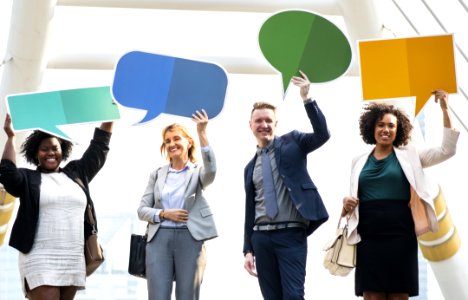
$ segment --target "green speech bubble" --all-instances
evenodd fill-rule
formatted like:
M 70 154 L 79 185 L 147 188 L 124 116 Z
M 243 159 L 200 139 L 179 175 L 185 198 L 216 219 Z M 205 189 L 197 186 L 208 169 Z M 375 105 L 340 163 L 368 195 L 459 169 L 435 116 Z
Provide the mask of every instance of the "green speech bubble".
M 19 94 L 6 96 L 8 110 L 11 115 L 13 128 L 18 131 L 24 130 L 39 129 L 64 139 L 72 140 L 57 127 L 62 125 L 103 121 L 116 120 L 120 118 L 118 107 L 113 100 L 109 86 L 44 92 Z
M 337 78 L 346 72 L 350 64 L 352 56 L 350 44 L 342 32 L 333 23 L 322 17 L 306 11 L 284 11 L 270 17 L 261 27 L 259 35 L 259 44 L 262 52 L 271 65 L 277 69 L 282 75 L 283 81 L 283 90 L 286 91 L 292 76 L 299 74 L 298 70 L 305 72 L 311 82 L 317 83 L 326 82 Z

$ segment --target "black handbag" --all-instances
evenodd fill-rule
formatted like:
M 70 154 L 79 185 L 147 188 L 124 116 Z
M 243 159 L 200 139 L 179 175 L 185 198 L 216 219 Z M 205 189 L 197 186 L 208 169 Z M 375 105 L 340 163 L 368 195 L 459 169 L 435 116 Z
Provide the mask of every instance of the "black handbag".
M 147 235 L 142 235 L 132 234 L 131 236 L 128 271 L 131 275 L 142 278 L 146 278 L 146 253 Z

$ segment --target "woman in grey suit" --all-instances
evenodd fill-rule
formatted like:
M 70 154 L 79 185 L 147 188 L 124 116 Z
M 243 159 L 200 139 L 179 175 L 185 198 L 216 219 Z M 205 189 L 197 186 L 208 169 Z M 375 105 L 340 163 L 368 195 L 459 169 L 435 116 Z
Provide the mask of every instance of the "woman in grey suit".
M 204 110 L 193 114 L 192 119 L 197 125 L 197 131 L 201 148 L 203 165 L 197 164 L 194 156 L 196 148 L 194 139 L 190 135 L 185 127 L 178 124 L 171 124 L 163 129 L 162 134 L 161 154 L 167 157 L 169 164 L 162 166 L 151 173 L 148 184 L 140 203 L 138 210 L 138 215 L 141 220 L 149 222 L 146 252 L 146 270 L 148 293 L 148 300 L 170 300 L 174 281 L 176 300 L 188 300 L 199 299 L 200 288 L 206 263 L 204 241 L 216 237 L 217 233 L 211 210 L 203 194 L 203 190 L 214 181 L 216 170 L 216 163 L 214 153 L 209 145 L 206 130 L 209 118 Z

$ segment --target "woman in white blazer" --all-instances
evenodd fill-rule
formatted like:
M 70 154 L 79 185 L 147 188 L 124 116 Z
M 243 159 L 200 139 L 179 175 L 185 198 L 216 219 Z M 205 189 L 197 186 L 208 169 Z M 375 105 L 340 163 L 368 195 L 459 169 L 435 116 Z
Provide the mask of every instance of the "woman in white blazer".
M 196 124 L 202 153 L 203 165 L 197 165 L 195 157 L 195 143 L 186 128 L 178 124 L 172 124 L 164 128 L 162 134 L 163 141 L 161 147 L 161 153 L 167 157 L 169 164 L 161 167 L 151 173 L 148 184 L 140 203 L 138 210 L 138 215 L 141 220 L 148 222 L 148 233 L 146 251 L 146 273 L 148 293 L 148 300 L 170 300 L 175 281 L 175 299 L 180 300 L 188 300 L 199 299 L 200 288 L 206 263 L 204 241 L 216 237 L 217 233 L 211 210 L 203 194 L 203 190 L 214 181 L 216 170 L 216 163 L 214 153 L 209 145 L 206 130 L 209 118 L 204 110 L 195 112 L 192 119 Z
M 352 163 L 350 183 L 350 195 L 343 199 L 342 216 L 348 216 L 349 243 L 357 243 L 357 264 L 355 272 L 355 294 L 370 300 L 390 299 L 395 300 L 406 299 L 419 293 L 418 283 L 417 236 L 428 231 L 438 231 L 438 226 L 433 201 L 438 193 L 438 186 L 430 183 L 423 169 L 446 160 L 455 154 L 459 132 L 453 129 L 448 108 L 448 94 L 442 90 L 435 90 L 433 93 L 442 110 L 444 128 L 442 146 L 422 150 L 418 150 L 410 144 L 412 125 L 406 114 L 393 106 L 380 103 L 369 104 L 359 119 L 360 133 L 365 143 L 376 146 L 370 152 L 356 157 Z M 417 206 L 412 206 L 415 200 L 422 200 L 423 205 L 419 206 L 421 211 L 416 211 Z

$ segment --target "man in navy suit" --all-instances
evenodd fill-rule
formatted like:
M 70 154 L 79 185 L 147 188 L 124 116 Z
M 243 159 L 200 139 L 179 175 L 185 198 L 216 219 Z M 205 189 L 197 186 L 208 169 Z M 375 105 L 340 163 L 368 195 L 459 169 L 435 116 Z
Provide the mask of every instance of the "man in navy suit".
M 307 171 L 307 155 L 324 144 L 330 137 L 325 118 L 315 101 L 308 97 L 310 83 L 305 73 L 301 72 L 301 76 L 294 76 L 291 81 L 299 87 L 307 115 L 313 128 L 313 133 L 304 133 L 296 130 L 281 136 L 275 136 L 276 120 L 276 107 L 268 103 L 260 102 L 255 103 L 251 114 L 250 127 L 257 141 L 257 151 L 254 157 L 245 167 L 244 178 L 246 197 L 244 239 L 243 251 L 245 256 L 244 268 L 253 276 L 257 276 L 263 297 L 267 300 L 304 299 L 304 289 L 307 254 L 307 237 L 328 219 L 328 214 L 320 196 Z M 274 200 L 269 200 L 272 193 Z M 269 167 L 266 172 L 263 167 Z

